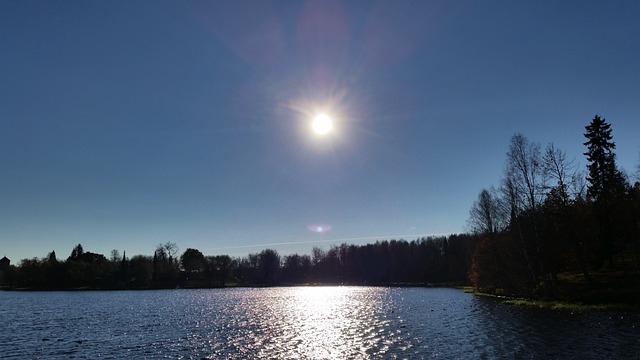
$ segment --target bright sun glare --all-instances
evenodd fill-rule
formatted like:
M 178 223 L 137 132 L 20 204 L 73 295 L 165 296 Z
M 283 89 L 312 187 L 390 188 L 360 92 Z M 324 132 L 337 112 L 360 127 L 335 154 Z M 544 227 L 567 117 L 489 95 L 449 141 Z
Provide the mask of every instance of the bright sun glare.
M 332 119 L 328 115 L 324 114 L 318 114 L 313 118 L 312 125 L 314 132 L 319 135 L 324 135 L 328 133 L 332 130 L 333 126 Z

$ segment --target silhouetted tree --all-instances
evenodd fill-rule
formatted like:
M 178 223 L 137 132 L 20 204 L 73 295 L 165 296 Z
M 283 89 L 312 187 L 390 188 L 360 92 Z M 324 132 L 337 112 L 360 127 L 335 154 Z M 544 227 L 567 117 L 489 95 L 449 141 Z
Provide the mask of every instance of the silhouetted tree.
M 569 206 L 571 199 L 578 196 L 582 196 L 584 188 L 583 181 L 583 174 L 578 170 L 574 162 L 567 159 L 565 152 L 555 147 L 551 142 L 545 150 L 543 161 L 543 170 L 546 176 L 550 180 L 555 180 L 556 197 L 561 200 L 564 207 Z
M 241 282 L 247 284 L 256 284 L 259 282 L 258 275 L 258 263 L 259 263 L 257 254 L 249 254 L 248 256 L 241 258 L 237 258 L 236 263 L 238 264 L 234 272 L 235 277 Z
M 113 273 L 112 287 L 116 289 L 125 289 L 130 287 L 129 262 L 126 257 L 126 251 L 123 251 L 122 257 L 114 261 L 112 258 L 112 267 L 114 274 Z M 114 254 L 112 250 L 112 257 Z
M 483 190 L 471 208 L 469 223 L 477 236 L 469 278 L 477 288 L 497 293 L 506 293 L 514 295 L 543 297 L 556 296 L 560 287 L 568 284 L 566 278 L 560 279 L 559 272 L 582 272 L 585 282 L 595 290 L 600 286 L 591 278 L 590 265 L 600 266 L 606 260 L 612 266 L 614 255 L 623 271 L 628 271 L 630 253 L 640 267 L 640 186 L 631 187 L 624 171 L 617 169 L 610 125 L 597 115 L 585 129 L 589 173 L 586 180 L 583 175 L 561 150 L 550 144 L 541 158 L 538 144 L 529 142 L 521 133 L 512 137 L 507 155 L 505 175 L 502 182 L 500 202 L 509 215 L 500 230 L 495 230 L 493 215 L 500 206 L 492 206 L 492 193 Z M 452 243 L 446 243 L 441 245 L 446 254 Z M 450 258 L 445 256 L 447 267 L 451 262 Z M 564 294 L 570 292 L 570 288 L 563 288 Z
M 311 260 L 308 255 L 304 255 L 292 254 L 284 257 L 284 264 L 282 270 L 282 278 L 283 282 L 290 284 L 300 284 L 308 282 L 311 266 Z
M 177 253 L 178 249 L 175 243 L 168 242 L 166 243 L 157 245 L 153 258 L 153 287 L 160 288 L 173 288 L 177 286 L 178 274 L 178 263 L 175 258 L 175 254 Z
M 19 270 L 16 275 L 15 282 L 16 287 L 32 288 L 42 288 L 46 287 L 46 278 L 41 265 L 39 259 L 34 257 L 30 259 L 22 259 L 19 264 Z
M 479 234 L 496 234 L 505 229 L 507 222 L 506 215 L 504 211 L 504 207 L 499 197 L 493 189 L 491 191 L 483 189 L 478 196 L 478 198 L 474 203 L 470 211 L 469 223 L 473 232 Z
M 452 234 L 447 239 L 447 247 L 445 251 L 445 262 L 447 265 L 447 271 L 446 278 L 448 282 L 462 283 L 466 283 L 471 269 L 473 252 L 478 238 L 470 234 Z M 410 253 L 410 248 L 408 247 L 409 255 Z
M 258 256 L 258 268 L 259 280 L 262 284 L 273 285 L 277 283 L 280 269 L 280 263 L 281 259 L 277 251 L 270 249 L 264 249 Z
M 81 244 L 79 244 L 73 249 L 71 254 L 65 263 L 67 274 L 67 280 L 71 286 L 78 287 L 82 287 L 103 288 L 107 286 L 111 276 L 110 262 L 101 254 L 89 252 L 85 252 Z
M 59 262 L 56 256 L 55 249 L 47 255 L 46 261 L 42 261 L 41 265 L 45 274 L 46 280 L 45 288 L 58 289 L 63 288 L 67 286 L 66 282 L 66 278 L 65 267 L 63 263 Z
M 110 260 L 112 263 L 116 263 L 122 260 L 119 252 L 117 249 L 112 249 L 110 255 Z
M 568 161 L 564 152 L 556 148 L 553 144 L 549 144 L 546 149 L 544 157 L 544 172 L 550 180 L 555 180 L 555 185 L 551 185 L 544 203 L 543 214 L 543 230 L 547 245 L 544 260 L 555 278 L 558 271 L 566 269 L 572 261 L 578 266 L 588 284 L 592 283 L 588 268 L 589 264 L 585 239 L 575 232 L 572 223 L 574 223 L 572 208 L 584 193 L 584 187 L 583 176 L 572 161 Z
M 610 124 L 606 123 L 604 119 L 596 115 L 591 122 L 586 128 L 584 136 L 588 139 L 584 144 L 588 149 L 584 154 L 589 162 L 587 166 L 589 172 L 587 179 L 590 184 L 588 190 L 588 195 L 596 201 L 606 201 L 613 187 L 616 177 L 617 169 L 615 161 L 615 154 L 613 151 L 616 147 L 611 134 L 612 130 Z
M 207 256 L 205 259 L 205 271 L 209 280 L 209 286 L 213 286 L 215 281 L 216 286 L 220 286 L 224 287 L 230 278 L 232 273 L 234 269 L 234 262 L 232 258 L 227 255 L 220 255 L 216 256 Z
M 128 288 L 139 289 L 147 289 L 152 287 L 152 283 L 154 271 L 153 261 L 150 257 L 141 255 L 136 255 L 129 260 L 127 266 L 129 279 L 128 284 Z
M 636 182 L 635 182 L 634 186 L 638 184 L 640 184 L 640 155 L 639 158 L 635 168 L 635 178 Z
M 502 259 L 499 250 L 499 239 L 501 239 L 503 230 L 506 228 L 506 216 L 501 201 L 494 191 L 483 189 L 474 203 L 470 211 L 469 224 L 474 234 L 476 234 L 478 244 L 472 260 L 472 270 L 470 274 L 471 280 L 477 288 L 486 289 L 504 289 L 506 285 L 504 270 L 504 259 Z
M 76 260 L 80 258 L 80 256 L 82 256 L 84 252 L 83 248 L 81 244 L 78 244 L 72 251 L 70 255 L 69 259 L 74 260 Z
M 602 263 L 606 258 L 611 266 L 613 262 L 612 256 L 615 250 L 616 237 L 621 236 L 620 218 L 616 216 L 628 186 L 623 174 L 617 169 L 614 152 L 615 144 L 612 140 L 612 132 L 611 125 L 597 115 L 592 120 L 590 124 L 585 127 L 586 131 L 584 135 L 587 140 L 584 144 L 587 148 L 586 154 L 588 162 L 588 177 L 589 185 L 587 193 L 595 205 L 599 228 L 599 259 Z
M 180 258 L 180 263 L 184 271 L 184 277 L 183 286 L 194 287 L 199 287 L 204 286 L 202 281 L 205 281 L 205 257 L 199 250 L 188 248 L 182 255 Z
M 516 134 L 512 136 L 507 155 L 506 165 L 505 184 L 508 188 L 507 194 L 514 197 L 511 209 L 512 217 L 510 224 L 515 227 L 523 248 L 524 259 L 530 269 L 533 281 L 537 283 L 538 277 L 542 282 L 545 297 L 551 290 L 548 275 L 544 260 L 545 246 L 544 240 L 540 235 L 540 208 L 545 196 L 546 181 L 541 157 L 539 144 L 530 142 L 523 134 Z
M 202 272 L 204 268 L 205 259 L 203 254 L 197 249 L 188 248 L 180 257 L 180 262 L 183 269 L 188 273 L 193 273 Z

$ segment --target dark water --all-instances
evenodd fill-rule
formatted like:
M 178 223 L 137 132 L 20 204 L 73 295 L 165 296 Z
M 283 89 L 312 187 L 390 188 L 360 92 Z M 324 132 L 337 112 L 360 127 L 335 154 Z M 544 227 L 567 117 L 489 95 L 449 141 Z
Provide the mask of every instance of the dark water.
M 0 359 L 100 358 L 241 359 L 266 358 L 304 359 L 432 358 L 454 359 L 640 359 L 640 315 L 617 313 L 573 314 L 507 306 L 490 299 L 480 298 L 452 289 L 415 288 L 321 287 L 292 287 L 287 288 L 193 290 L 118 292 L 0 292 Z

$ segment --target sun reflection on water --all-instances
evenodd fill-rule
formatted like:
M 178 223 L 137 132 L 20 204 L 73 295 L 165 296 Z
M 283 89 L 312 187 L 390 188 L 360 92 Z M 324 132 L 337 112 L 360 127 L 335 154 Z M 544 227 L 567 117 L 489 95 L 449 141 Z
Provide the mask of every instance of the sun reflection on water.
M 259 351 L 259 357 L 273 357 L 275 353 L 280 358 L 326 359 L 345 358 L 367 358 L 383 356 L 386 347 L 385 343 L 393 336 L 387 329 L 390 319 L 386 318 L 388 304 L 384 300 L 386 292 L 373 292 L 354 287 L 326 287 L 298 287 L 286 289 L 281 288 L 267 300 L 267 308 L 255 309 L 250 316 L 256 320 L 255 327 L 260 333 L 246 334 L 261 339 L 255 344 Z
M 348 303 L 348 294 L 350 289 L 342 287 L 308 287 L 295 289 L 295 293 L 288 305 L 288 311 L 291 311 L 294 318 L 298 318 L 302 323 L 302 332 L 299 339 L 301 344 L 297 349 L 304 352 L 302 357 L 317 358 L 334 358 L 342 352 L 340 346 L 341 330 L 351 326 L 351 321 L 348 316 L 348 307 L 353 305 Z
M 109 358 L 198 359 L 345 359 L 442 358 L 446 359 L 547 358 L 552 354 L 562 358 L 589 359 L 637 359 L 640 351 L 636 329 L 640 327 L 640 317 L 633 314 L 591 313 L 580 314 L 551 312 L 508 306 L 493 299 L 474 297 L 454 289 L 420 288 L 345 287 L 291 288 L 278 287 L 136 292 L 38 293 L 0 293 L 0 314 L 11 320 L 4 324 L 7 331 L 0 332 L 0 357 L 16 359 Z

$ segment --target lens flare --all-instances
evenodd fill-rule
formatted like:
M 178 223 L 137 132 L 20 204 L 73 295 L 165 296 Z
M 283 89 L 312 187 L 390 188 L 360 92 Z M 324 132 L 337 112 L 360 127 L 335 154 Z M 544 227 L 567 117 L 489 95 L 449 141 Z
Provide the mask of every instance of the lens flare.
M 328 232 L 332 229 L 331 225 L 323 224 L 312 224 L 307 227 L 309 231 L 317 233 L 324 233 Z

